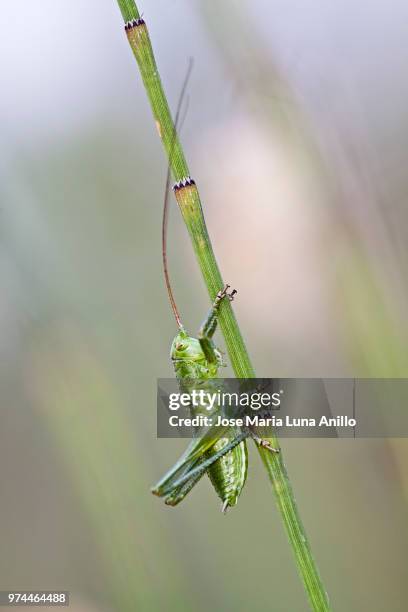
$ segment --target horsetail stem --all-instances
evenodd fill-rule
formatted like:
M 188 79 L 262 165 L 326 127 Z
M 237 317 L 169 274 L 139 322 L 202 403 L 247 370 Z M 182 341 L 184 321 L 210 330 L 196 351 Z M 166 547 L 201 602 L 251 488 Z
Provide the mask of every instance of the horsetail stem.
M 194 181 L 190 178 L 190 174 L 183 150 L 175 131 L 174 125 L 155 60 L 146 24 L 141 17 L 134 0 L 117 0 L 125 23 L 125 29 L 129 43 L 136 58 L 153 113 L 159 135 L 163 143 L 175 181 L 175 195 L 190 236 L 194 249 L 211 301 L 224 284 L 216 260 L 206 226 L 198 190 Z M 281 452 L 276 454 L 258 445 L 257 447 L 274 489 L 278 508 L 282 517 L 288 537 L 294 551 L 297 564 L 313 610 L 321 612 L 330 611 L 329 601 L 312 554 L 299 514 Z M 237 378 L 255 378 L 255 373 L 229 300 L 225 300 L 220 307 L 219 321 L 233 369 Z M 274 434 L 270 439 L 271 446 L 275 448 L 280 447 Z
M 140 15 L 135 3 L 133 0 L 118 0 L 119 7 L 121 11 L 124 22 L 127 23 L 131 21 L 140 19 Z

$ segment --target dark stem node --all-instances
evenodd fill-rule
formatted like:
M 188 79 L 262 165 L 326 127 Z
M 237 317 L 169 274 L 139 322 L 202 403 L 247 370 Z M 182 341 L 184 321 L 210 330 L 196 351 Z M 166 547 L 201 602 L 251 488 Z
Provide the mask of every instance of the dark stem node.
M 137 19 L 134 19 L 130 21 L 126 22 L 125 26 L 125 31 L 128 31 L 136 27 L 138 27 L 142 25 L 145 25 L 145 21 L 141 18 Z
M 195 186 L 196 184 L 194 180 L 190 177 L 185 177 L 173 185 L 173 189 L 175 192 L 186 187 L 191 186 Z

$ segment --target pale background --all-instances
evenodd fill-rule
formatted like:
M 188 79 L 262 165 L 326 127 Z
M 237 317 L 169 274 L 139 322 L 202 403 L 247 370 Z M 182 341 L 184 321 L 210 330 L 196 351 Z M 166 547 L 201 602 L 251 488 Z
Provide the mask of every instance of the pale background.
M 203 481 L 178 509 L 168 509 L 148 489 L 178 456 L 186 443 L 155 438 L 155 379 L 172 375 L 168 353 L 175 327 L 166 297 L 160 262 L 160 220 L 166 165 L 135 62 L 124 35 L 119 11 L 114 0 L 44 0 L 36 3 L 3 3 L 0 64 L 0 195 L 0 380 L 1 390 L 0 469 L 1 589 L 66 589 L 71 591 L 73 611 L 183 610 L 305 611 L 307 604 L 265 473 L 251 447 L 249 480 L 238 506 L 225 518 L 208 482 Z M 140 6 L 150 30 L 164 84 L 174 109 L 190 55 L 196 61 L 189 89 L 189 109 L 182 135 L 193 174 L 200 186 L 210 233 L 225 279 L 240 291 L 235 309 L 259 376 L 407 376 L 407 122 L 408 7 L 405 2 L 259 0 L 238 3 L 178 0 L 145 0 Z M 408 477 L 406 468 L 408 448 L 405 440 L 332 440 L 283 441 L 282 445 L 302 515 L 335 610 L 406 611 L 408 594 L 406 575 Z M 169 254 L 175 291 L 186 326 L 195 333 L 209 305 L 183 225 L 173 202 Z

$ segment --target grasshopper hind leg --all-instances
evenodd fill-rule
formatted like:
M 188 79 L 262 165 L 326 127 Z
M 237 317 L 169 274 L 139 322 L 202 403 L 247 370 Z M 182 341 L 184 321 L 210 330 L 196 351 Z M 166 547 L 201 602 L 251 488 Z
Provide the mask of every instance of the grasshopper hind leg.
M 267 439 L 258 437 L 251 431 L 246 431 L 241 433 L 212 455 L 208 456 L 205 450 L 201 460 L 193 459 L 189 466 L 189 460 L 193 456 L 187 452 L 186 456 L 183 456 L 172 470 L 169 476 L 164 478 L 162 482 L 155 486 L 152 491 L 157 496 L 162 497 L 167 505 L 174 506 L 180 503 L 212 465 L 226 454 L 233 449 L 247 438 L 252 437 L 257 444 L 269 450 L 274 453 L 279 453 L 281 450 L 273 448 Z M 229 507 L 235 505 L 227 496 L 223 500 L 222 510 L 225 514 Z M 183 467 L 187 469 L 183 473 Z
M 165 497 L 164 501 L 166 505 L 174 507 L 180 503 L 192 489 L 202 477 L 205 473 L 203 472 L 188 480 L 183 484 L 181 486 L 175 487 L 175 489 Z

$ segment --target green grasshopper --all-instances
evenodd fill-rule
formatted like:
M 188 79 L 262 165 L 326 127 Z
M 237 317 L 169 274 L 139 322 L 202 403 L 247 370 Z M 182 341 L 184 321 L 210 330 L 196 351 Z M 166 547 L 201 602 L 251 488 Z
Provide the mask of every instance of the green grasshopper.
M 245 439 L 250 436 L 260 445 L 274 452 L 280 452 L 271 446 L 268 441 L 257 436 L 253 431 L 248 429 L 240 431 L 236 427 L 232 433 L 231 428 L 218 426 L 216 434 L 213 427 L 202 438 L 193 440 L 181 458 L 152 490 L 154 494 L 164 498 L 166 504 L 174 506 L 181 502 L 206 471 L 216 491 L 222 501 L 222 511 L 226 512 L 228 508 L 235 505 L 245 484 L 247 474 L 248 458 Z M 207 317 L 200 329 L 198 338 L 190 337 L 181 324 L 178 333 L 173 341 L 170 354 L 178 380 L 184 392 L 195 388 L 194 379 L 200 379 L 205 386 L 206 380 L 210 386 L 217 377 L 219 367 L 224 365 L 221 354 L 211 339 L 216 329 L 218 308 L 223 299 L 233 299 L 235 292 L 228 293 L 229 285 L 219 292 Z M 177 311 L 176 321 L 179 316 Z
M 222 511 L 226 512 L 229 507 L 236 505 L 246 481 L 248 464 L 248 457 L 245 439 L 251 436 L 257 443 L 274 452 L 280 452 L 271 446 L 267 440 L 259 438 L 253 431 L 217 427 L 217 431 L 209 430 L 200 439 L 194 439 L 180 459 L 160 481 L 153 487 L 152 492 L 159 497 L 163 497 L 166 504 L 174 506 L 181 502 L 189 492 L 207 471 L 215 491 L 222 500 Z M 224 299 L 233 300 L 237 290 L 229 291 L 229 284 L 220 289 L 208 314 L 199 331 L 198 338 L 191 337 L 183 327 L 170 282 L 167 263 L 167 229 L 170 175 L 170 165 L 168 166 L 162 224 L 162 251 L 164 275 L 170 303 L 179 330 L 172 343 L 170 355 L 178 381 L 184 392 L 190 392 L 194 386 L 194 380 L 200 379 L 201 385 L 211 387 L 218 375 L 219 368 L 224 365 L 221 353 L 212 340 L 217 327 L 217 319 L 220 306 Z M 173 190 L 187 189 L 196 189 L 193 179 L 187 178 L 175 185 Z M 191 68 L 191 63 L 179 101 L 174 128 L 176 132 L 183 97 Z

